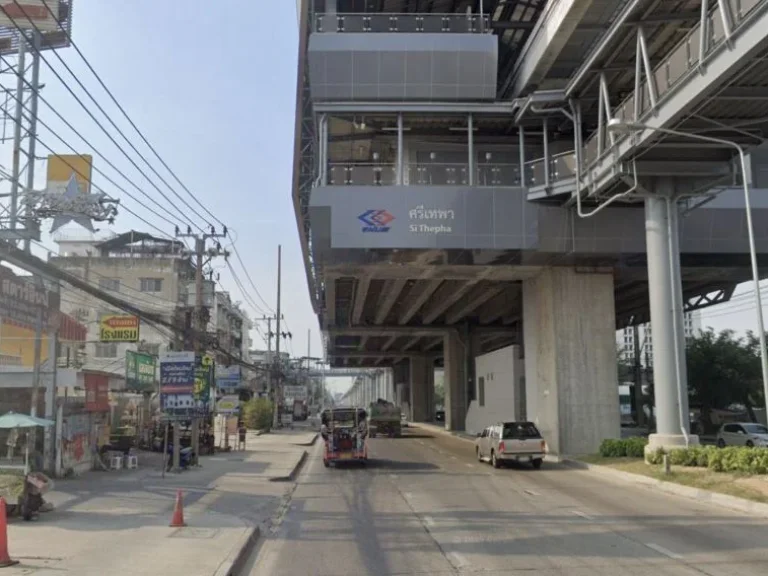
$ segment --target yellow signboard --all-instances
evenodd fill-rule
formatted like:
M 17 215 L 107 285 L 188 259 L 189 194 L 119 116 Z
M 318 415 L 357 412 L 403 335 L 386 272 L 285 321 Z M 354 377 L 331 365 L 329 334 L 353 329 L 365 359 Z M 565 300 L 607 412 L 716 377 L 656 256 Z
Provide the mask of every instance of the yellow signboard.
M 64 190 L 73 174 L 79 186 L 81 194 L 90 194 L 92 171 L 92 156 L 88 155 L 49 155 L 47 165 L 47 187 L 50 192 L 56 189 Z
M 99 318 L 100 330 L 100 342 L 137 342 L 139 339 L 139 318 L 134 316 L 122 315 L 106 315 Z

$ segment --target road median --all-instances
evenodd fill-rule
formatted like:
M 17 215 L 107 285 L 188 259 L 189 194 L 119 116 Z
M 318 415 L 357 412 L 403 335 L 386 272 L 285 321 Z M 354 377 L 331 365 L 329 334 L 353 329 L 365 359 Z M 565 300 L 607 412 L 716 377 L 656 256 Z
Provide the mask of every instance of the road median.
M 768 518 L 768 503 L 758 501 L 662 479 L 654 475 L 633 472 L 613 468 L 607 465 L 586 462 L 576 459 L 564 459 L 564 464 L 572 468 L 584 470 L 612 480 L 653 488 L 659 491 L 697 501 L 714 505 L 734 511 Z M 648 469 L 649 473 L 654 473 L 649 465 Z

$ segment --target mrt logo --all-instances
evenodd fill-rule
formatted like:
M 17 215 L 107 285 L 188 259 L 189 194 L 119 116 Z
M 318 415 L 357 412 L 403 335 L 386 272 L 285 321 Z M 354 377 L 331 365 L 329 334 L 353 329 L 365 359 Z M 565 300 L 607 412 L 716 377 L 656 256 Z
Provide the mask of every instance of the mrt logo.
M 370 209 L 358 216 L 358 218 L 364 225 L 362 229 L 363 232 L 387 232 L 391 229 L 389 225 L 395 218 L 389 211 L 381 209 Z

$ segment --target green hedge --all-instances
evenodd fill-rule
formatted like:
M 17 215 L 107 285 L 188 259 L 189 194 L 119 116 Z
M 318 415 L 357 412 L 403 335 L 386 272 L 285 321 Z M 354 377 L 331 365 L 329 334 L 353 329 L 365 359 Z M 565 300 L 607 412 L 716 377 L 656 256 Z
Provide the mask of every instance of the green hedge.
M 599 449 L 599 453 L 602 457 L 611 458 L 625 457 L 640 458 L 644 457 L 644 451 L 648 439 L 639 437 L 624 439 L 607 439 L 602 442 Z
M 270 430 L 273 419 L 273 403 L 267 399 L 261 398 L 255 398 L 243 404 L 242 409 L 242 419 L 246 427 L 250 429 Z
M 698 446 L 671 450 L 668 453 L 670 464 L 687 467 L 705 467 L 712 471 L 751 474 L 768 474 L 768 449 L 748 447 L 728 447 L 721 449 L 714 446 Z M 651 464 L 662 464 L 665 451 L 657 450 L 648 455 L 647 461 Z

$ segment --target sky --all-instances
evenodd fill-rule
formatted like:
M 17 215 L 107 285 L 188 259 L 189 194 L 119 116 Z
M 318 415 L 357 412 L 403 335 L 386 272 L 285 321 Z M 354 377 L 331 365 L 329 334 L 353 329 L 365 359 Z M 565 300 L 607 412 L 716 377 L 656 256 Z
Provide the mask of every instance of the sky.
M 265 3 L 251 0 L 204 1 L 200 0 L 133 0 L 129 4 L 99 0 L 78 0 L 74 8 L 73 40 L 140 129 L 191 192 L 219 219 L 227 224 L 259 293 L 258 297 L 235 258 L 231 262 L 259 309 L 244 303 L 253 318 L 275 308 L 277 245 L 282 244 L 282 301 L 287 330 L 293 334 L 286 348 L 298 357 L 307 353 L 307 332 L 311 329 L 310 350 L 313 357 L 321 355 L 321 339 L 315 314 L 311 307 L 291 198 L 296 90 L 297 30 L 296 2 L 288 1 Z M 174 228 L 150 213 L 146 206 L 152 204 L 97 156 L 99 151 L 166 209 L 174 209 L 105 135 L 43 62 L 41 66 L 42 95 L 88 140 L 83 142 L 41 102 L 38 116 L 80 152 L 94 154 L 94 165 L 139 199 L 135 201 L 97 174 L 92 182 L 169 235 Z M 127 124 L 73 48 L 57 51 L 112 118 L 159 171 L 162 167 Z M 755 328 L 755 310 L 746 299 L 742 306 L 718 307 L 704 314 L 703 325 L 742 331 Z M 63 68 L 52 51 L 43 54 L 112 134 L 116 133 Z M 113 226 L 101 225 L 101 233 L 137 229 L 159 233 L 123 210 Z M 71 151 L 41 126 L 38 156 L 47 155 L 46 144 L 60 154 Z M 221 258 L 216 263 L 224 290 L 229 290 L 235 300 L 245 301 Z M 139 165 L 185 214 L 191 214 L 139 160 Z M 331 389 L 344 390 L 350 379 L 332 379 Z M 44 166 L 38 162 L 37 188 L 44 187 Z M 162 174 L 189 202 L 193 202 L 163 170 Z M 5 145 L 2 164 L 10 167 L 10 156 Z M 254 331 L 254 348 L 265 344 Z M 179 217 L 172 217 L 184 229 L 187 223 Z M 119 136 L 115 136 L 125 149 L 132 152 Z M 68 229 L 83 236 L 85 231 Z
M 227 226 L 260 296 L 254 291 L 234 255 L 231 263 L 259 309 L 245 303 L 251 317 L 261 316 L 276 308 L 277 246 L 282 245 L 282 299 L 285 331 L 290 331 L 293 338 L 282 345 L 297 356 L 306 355 L 309 329 L 312 356 L 321 356 L 321 341 L 317 319 L 311 307 L 291 197 L 298 34 L 296 2 L 271 2 L 267 12 L 262 2 L 231 0 L 225 2 L 133 0 L 129 4 L 99 0 L 77 0 L 74 11 L 73 40 L 141 131 L 191 192 Z M 147 205 L 164 214 L 109 166 L 96 152 L 103 154 L 142 190 L 159 201 L 165 210 L 177 212 L 106 136 L 45 64 L 41 62 L 42 96 L 84 135 L 85 144 L 41 101 L 38 116 L 80 152 L 94 154 L 94 167 L 102 170 L 139 200 L 133 200 L 96 173 L 92 183 L 171 236 L 174 228 L 149 212 Z M 169 175 L 125 120 L 72 47 L 57 51 L 112 119 L 177 192 L 208 217 Z M 136 156 L 58 61 L 50 50 L 43 55 L 151 179 L 187 216 L 191 213 Z M 161 234 L 122 209 L 114 225 L 99 224 L 101 234 L 137 229 Z M 40 127 L 38 156 L 47 156 L 46 144 L 59 153 L 72 152 L 48 130 Z M 245 302 L 222 258 L 215 262 L 224 288 L 237 300 Z M 36 187 L 44 188 L 44 164 L 38 161 Z M 67 226 L 66 233 L 87 237 L 87 231 Z M 254 332 L 254 347 L 265 348 L 265 342 Z M 10 155 L 6 145 L 2 164 L 10 167 Z M 180 216 L 168 218 L 186 228 Z M 336 383 L 342 388 L 349 384 L 346 379 Z M 44 244 L 56 249 L 48 236 Z

